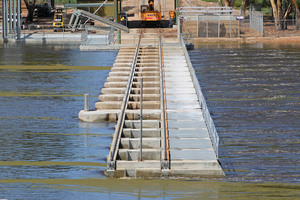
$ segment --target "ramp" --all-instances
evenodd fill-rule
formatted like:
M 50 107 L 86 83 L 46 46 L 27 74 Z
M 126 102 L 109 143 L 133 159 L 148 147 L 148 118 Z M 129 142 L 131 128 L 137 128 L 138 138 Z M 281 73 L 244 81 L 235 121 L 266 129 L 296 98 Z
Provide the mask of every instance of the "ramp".
M 83 10 L 77 10 L 75 11 L 74 11 L 71 17 L 69 24 L 69 27 L 73 30 L 71 31 L 75 31 L 75 30 L 78 25 L 79 20 L 81 16 L 84 17 L 89 18 L 91 19 L 102 23 L 115 28 L 119 30 L 124 31 L 128 33 L 129 33 L 129 29 L 125 26 L 115 22 L 111 21 L 99 16 Z

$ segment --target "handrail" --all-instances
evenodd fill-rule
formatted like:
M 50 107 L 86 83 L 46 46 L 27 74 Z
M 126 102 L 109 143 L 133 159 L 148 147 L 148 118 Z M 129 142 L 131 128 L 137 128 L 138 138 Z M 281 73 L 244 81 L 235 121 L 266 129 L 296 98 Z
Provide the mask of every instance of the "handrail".
M 184 16 L 198 14 L 212 14 L 223 15 L 227 14 L 232 15 L 240 15 L 240 11 L 239 10 L 235 10 L 231 7 L 181 7 L 177 9 L 179 10 L 178 11 L 179 15 Z
M 117 124 L 117 128 L 114 134 L 115 135 L 112 147 L 111 148 L 108 160 L 111 161 L 117 160 L 116 159 L 116 152 L 117 146 L 122 130 L 124 122 L 125 111 L 126 109 L 129 98 L 130 91 L 132 86 L 132 83 L 136 66 L 137 59 L 140 46 L 141 36 L 140 34 L 138 45 L 137 43 L 137 45 L 134 59 L 132 65 L 132 67 L 129 80 L 128 80 L 126 93 L 124 98 L 123 100 L 123 104 L 121 112 L 119 115 L 118 123 Z M 109 163 L 108 164 L 109 166 Z
M 218 151 L 219 141 L 219 137 L 209 111 L 203 94 L 199 83 L 197 78 L 195 74 L 195 71 L 192 66 L 183 38 L 181 36 L 181 44 L 183 48 L 184 53 L 190 72 L 194 85 L 197 95 L 199 100 L 200 106 L 202 109 L 203 116 L 207 127 L 212 144 L 217 158 L 218 158 Z
M 86 45 L 88 38 L 88 28 L 84 28 L 86 29 L 82 32 L 81 37 L 81 45 Z
M 164 140 L 164 159 L 165 161 L 169 161 L 169 153 L 168 128 L 167 120 L 166 105 L 165 86 L 164 74 L 164 70 L 163 65 L 164 67 L 163 60 L 163 53 L 162 48 L 161 35 L 159 35 L 159 51 L 160 69 L 161 71 L 160 76 L 161 92 L 162 110 L 163 110 L 162 115 Z M 169 168 L 169 164 L 167 167 Z

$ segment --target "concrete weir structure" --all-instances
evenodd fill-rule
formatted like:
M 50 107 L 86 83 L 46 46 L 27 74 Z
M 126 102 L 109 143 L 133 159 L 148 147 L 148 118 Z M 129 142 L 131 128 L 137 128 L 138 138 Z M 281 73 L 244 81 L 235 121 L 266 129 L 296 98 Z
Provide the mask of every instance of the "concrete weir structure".
M 116 127 L 107 161 L 106 175 L 112 177 L 129 177 L 133 178 L 142 177 L 223 177 L 224 173 L 218 160 L 218 136 L 193 69 L 184 43 L 182 39 L 166 37 L 162 34 L 148 34 L 141 30 L 140 37 L 136 45 L 120 48 L 115 62 L 99 97 L 99 101 L 95 105 L 96 111 L 80 111 L 79 118 L 84 121 L 94 122 L 102 120 L 117 121 Z

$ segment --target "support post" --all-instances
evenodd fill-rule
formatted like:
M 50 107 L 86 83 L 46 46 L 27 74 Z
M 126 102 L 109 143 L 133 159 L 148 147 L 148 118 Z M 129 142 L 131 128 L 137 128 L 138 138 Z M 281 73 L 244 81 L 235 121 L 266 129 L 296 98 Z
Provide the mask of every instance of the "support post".
M 177 37 L 180 42 L 180 19 L 179 18 L 175 18 L 177 19 Z
M 84 111 L 89 111 L 89 93 L 85 93 L 87 94 L 84 94 Z
M 199 15 L 197 15 L 197 37 L 199 37 Z
M 122 31 L 118 30 L 118 44 L 121 44 L 121 32 Z
M 20 1 L 22 0 L 17 0 L 17 40 L 19 40 L 21 35 L 21 26 L 20 22 L 21 18 L 21 3 Z
M 79 21 L 79 15 L 76 15 L 76 17 L 73 25 L 71 29 L 71 32 L 74 32 L 76 29 L 77 25 Z
M 9 0 L 9 33 L 12 34 L 12 0 Z
M 178 6 L 178 0 L 175 0 L 175 6 L 176 14 L 175 12 L 176 16 L 176 19 L 178 19 L 178 8 L 177 10 Z M 177 22 L 181 22 L 179 21 L 177 20 Z M 179 25 L 179 23 L 176 24 Z
M 206 36 L 208 39 L 208 17 L 206 15 Z
M 218 15 L 218 39 L 220 36 L 220 15 Z
M 16 0 L 13 0 L 13 30 L 15 34 L 16 32 L 16 22 L 17 18 L 16 13 Z
M 143 107 L 143 78 L 141 78 L 140 81 L 140 161 L 142 161 L 142 137 L 143 133 L 142 135 L 143 119 L 142 119 L 143 117 L 143 109 L 142 111 Z
M 8 9 L 7 8 L 7 0 L 2 0 L 2 16 L 3 14 L 2 19 L 2 34 L 4 39 L 8 38 L 7 37 L 7 25 L 8 21 L 7 16 Z

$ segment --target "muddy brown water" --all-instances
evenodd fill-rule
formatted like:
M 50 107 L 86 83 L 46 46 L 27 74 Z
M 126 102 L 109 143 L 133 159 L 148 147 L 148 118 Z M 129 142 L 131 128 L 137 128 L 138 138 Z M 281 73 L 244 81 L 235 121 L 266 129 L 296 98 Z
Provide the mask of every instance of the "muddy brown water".
M 78 121 L 78 111 L 83 108 L 83 93 L 90 93 L 92 109 L 116 56 L 116 51 L 102 52 L 80 52 L 77 45 L 6 45 L 0 47 L 0 128 L 0 199 L 147 199 L 226 199 L 299 198 L 300 185 L 299 155 L 300 113 L 300 46 L 236 45 L 201 45 L 195 50 L 189 53 L 221 139 L 220 150 L 220 159 L 227 176 L 223 179 L 179 180 L 119 180 L 106 178 L 103 173 L 106 167 L 105 159 L 108 154 L 115 123 L 86 123 Z

